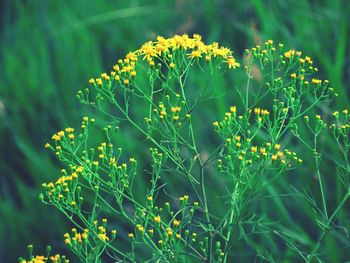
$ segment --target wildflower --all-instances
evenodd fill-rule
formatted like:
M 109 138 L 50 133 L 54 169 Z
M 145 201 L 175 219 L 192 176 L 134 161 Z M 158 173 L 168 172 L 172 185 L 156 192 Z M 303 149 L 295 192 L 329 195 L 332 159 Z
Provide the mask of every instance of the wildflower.
M 285 51 L 284 56 L 288 59 L 289 59 L 293 56 L 295 55 L 295 50 L 290 50 L 286 52 Z
M 148 41 L 150 42 L 147 42 L 141 47 L 140 52 L 143 56 L 144 54 L 143 60 L 147 59 L 147 60 L 151 59 L 157 55 L 157 51 L 155 49 L 152 41 Z
M 159 216 L 158 216 L 154 217 L 155 224 L 156 223 L 160 223 L 161 221 L 161 217 Z
M 240 65 L 237 61 L 236 63 L 236 59 L 233 57 L 231 56 L 227 58 L 226 63 L 228 64 L 228 68 L 231 69 L 231 68 L 235 69 L 235 68 L 240 66 Z
M 97 84 L 101 86 L 102 85 L 102 81 L 99 77 L 98 79 L 96 79 Z
M 173 222 L 174 227 L 176 227 L 180 225 L 180 221 L 179 221 L 175 219 Z
M 274 146 L 275 150 L 279 150 L 281 146 L 280 144 L 277 144 Z
M 136 56 L 135 52 L 130 52 L 126 55 L 126 59 L 130 60 L 131 61 L 137 61 L 137 54 Z
M 254 153 L 258 152 L 257 151 L 257 146 L 252 146 L 251 148 L 251 152 Z
M 102 233 L 98 235 L 99 238 L 104 241 L 109 241 L 109 239 L 106 234 Z
M 313 62 L 310 57 L 306 56 L 305 58 L 305 62 L 309 63 L 310 64 L 314 63 Z
M 318 79 L 314 79 L 314 77 L 311 82 L 313 84 L 318 85 L 316 84 L 321 84 L 322 82 L 322 81 Z
M 181 201 L 187 201 L 189 197 L 188 195 L 185 195 L 181 197 L 178 199 Z
M 101 76 L 102 78 L 108 81 L 110 80 L 110 78 L 106 73 L 102 73 Z
M 267 116 L 265 115 L 269 115 L 271 113 L 267 110 L 261 110 L 261 114 Z
M 46 258 L 43 256 L 35 256 L 37 257 L 33 258 L 32 262 L 35 263 L 45 263 L 46 262 Z
M 144 227 L 140 225 L 137 225 L 137 228 L 139 232 L 143 232 L 144 231 Z
M 199 50 L 195 50 L 191 52 L 192 53 L 187 55 L 192 59 L 197 58 L 201 58 L 201 56 L 202 56 L 200 51 Z

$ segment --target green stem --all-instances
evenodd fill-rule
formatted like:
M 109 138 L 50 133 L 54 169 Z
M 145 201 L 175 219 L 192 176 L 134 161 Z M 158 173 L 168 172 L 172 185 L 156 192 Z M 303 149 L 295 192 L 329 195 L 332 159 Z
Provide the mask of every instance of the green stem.
M 311 262 L 321 245 L 321 243 L 326 236 L 331 230 L 331 228 L 330 226 L 334 219 L 337 215 L 338 213 L 350 196 L 350 189 L 348 189 L 348 191 L 339 204 L 331 216 L 328 220 L 326 225 L 322 233 L 318 239 L 316 244 L 311 251 L 311 252 L 308 258 L 307 262 Z
M 322 178 L 320 172 L 320 158 L 317 152 L 317 135 L 319 134 L 315 134 L 314 139 L 314 158 L 316 169 L 317 176 L 321 193 L 322 202 L 324 215 L 325 215 L 328 220 L 328 215 L 326 202 L 325 191 L 324 191 Z

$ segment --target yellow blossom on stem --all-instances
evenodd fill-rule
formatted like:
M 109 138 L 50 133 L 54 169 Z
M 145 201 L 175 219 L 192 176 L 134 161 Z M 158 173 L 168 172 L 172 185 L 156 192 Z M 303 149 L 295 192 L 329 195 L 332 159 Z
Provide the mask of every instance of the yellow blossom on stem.
M 231 56 L 227 58 L 226 63 L 228 64 L 228 68 L 231 69 L 231 68 L 235 69 L 235 68 L 240 66 L 240 63 L 236 62 L 236 59 L 233 57 Z

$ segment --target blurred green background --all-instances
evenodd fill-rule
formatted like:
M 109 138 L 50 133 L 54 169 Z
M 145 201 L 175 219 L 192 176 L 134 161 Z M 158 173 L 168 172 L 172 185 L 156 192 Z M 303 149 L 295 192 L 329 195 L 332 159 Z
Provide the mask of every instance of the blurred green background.
M 119 57 L 158 35 L 169 37 L 176 33 L 200 33 L 206 42 L 217 41 L 235 51 L 238 57 L 242 57 L 243 50 L 268 39 L 273 39 L 313 57 L 321 76 L 329 79 L 339 96 L 336 105 L 341 108 L 349 106 L 350 59 L 349 61 L 350 9 L 349 1 L 333 0 L 276 0 L 232 1 L 216 0 L 212 1 L 190 0 L 164 1 L 157 0 L 75 1 L 34 0 L 24 1 L 9 0 L 0 2 L 0 172 L 0 262 L 15 262 L 18 256 L 26 254 L 26 244 L 32 243 L 42 252 L 48 243 L 59 249 L 63 248 L 62 235 L 68 228 L 66 221 L 55 209 L 42 205 L 37 198 L 42 183 L 54 178 L 60 168 L 43 146 L 55 131 L 70 124 L 78 124 L 89 109 L 81 105 L 75 97 L 77 91 L 85 87 L 89 78 L 110 69 Z M 225 111 L 226 105 L 224 99 L 216 102 Z M 298 185 L 307 184 L 309 179 L 302 183 L 299 178 Z M 131 140 L 129 146 L 134 147 Z

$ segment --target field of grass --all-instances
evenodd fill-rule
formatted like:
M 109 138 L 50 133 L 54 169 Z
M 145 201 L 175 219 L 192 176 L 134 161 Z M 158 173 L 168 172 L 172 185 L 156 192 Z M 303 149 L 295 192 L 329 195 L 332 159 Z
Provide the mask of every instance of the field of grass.
M 79 103 L 75 98 L 77 91 L 86 87 L 89 78 L 96 76 L 112 67 L 118 58 L 159 35 L 166 36 L 185 33 L 200 33 L 206 42 L 217 41 L 235 51 L 235 56 L 241 60 L 245 49 L 272 39 L 311 56 L 319 69 L 320 78 L 328 78 L 338 95 L 336 103 L 322 105 L 321 111 L 326 113 L 349 107 L 350 91 L 349 21 L 350 5 L 347 1 L 337 0 L 264 1 L 260 0 L 244 1 L 182 1 L 139 1 L 104 1 L 17 1 L 2 1 L 0 11 L 0 210 L 0 262 L 14 262 L 18 256 L 26 254 L 26 245 L 33 242 L 38 250 L 44 251 L 47 244 L 66 252 L 61 236 L 70 226 L 63 216 L 53 209 L 40 203 L 38 199 L 42 183 L 55 179 L 60 168 L 57 162 L 43 147 L 52 134 L 63 127 L 79 123 L 83 116 L 92 114 L 103 123 L 104 117 Z M 307 243 L 311 239 L 316 239 L 317 228 L 311 218 L 310 207 L 305 203 L 294 204 L 292 199 L 278 197 L 282 193 L 290 193 L 291 185 L 299 189 L 307 188 L 313 190 L 317 185 L 313 166 L 302 168 L 302 173 L 282 178 L 266 191 L 274 197 L 269 205 L 264 204 L 260 209 L 272 218 L 286 221 L 291 225 L 310 220 L 309 228 L 300 230 L 300 241 Z M 197 127 L 206 127 L 227 110 L 227 106 L 237 102 L 239 98 L 232 96 L 232 79 L 216 78 L 212 84 L 218 88 L 217 97 L 211 103 Z M 340 238 L 335 234 L 326 238 L 322 248 L 328 262 L 339 262 L 350 259 L 350 240 L 342 237 L 341 247 L 337 247 Z M 323 171 L 330 205 L 338 203 L 342 193 L 339 185 L 334 185 L 332 180 L 333 172 L 325 162 Z M 145 153 L 136 151 L 143 138 L 137 134 L 130 133 L 120 142 L 129 153 L 137 152 L 136 157 L 142 159 Z M 346 204 L 348 209 L 339 215 L 339 221 L 348 227 L 344 232 L 349 232 L 350 220 L 350 205 Z M 333 147 L 324 136 L 322 145 L 326 158 L 332 159 Z M 285 262 L 295 262 L 293 258 L 288 258 L 289 249 L 285 249 L 279 258 L 286 258 Z M 140 198 L 145 188 L 143 178 L 135 183 L 140 189 Z M 223 189 L 213 189 L 210 195 L 214 196 Z M 206 143 L 206 133 L 197 139 Z M 199 84 L 204 81 L 200 78 L 192 81 Z M 272 254 L 277 253 L 279 248 L 272 247 Z M 139 107 L 134 111 L 142 113 L 143 109 Z M 96 135 L 96 143 L 101 139 Z M 171 184 L 175 191 L 177 185 Z

